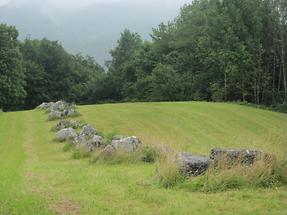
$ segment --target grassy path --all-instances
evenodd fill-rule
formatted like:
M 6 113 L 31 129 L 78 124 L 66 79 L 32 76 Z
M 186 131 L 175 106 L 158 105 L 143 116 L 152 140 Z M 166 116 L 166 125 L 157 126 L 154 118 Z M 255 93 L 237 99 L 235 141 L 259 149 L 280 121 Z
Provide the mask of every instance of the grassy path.
M 133 165 L 124 164 L 118 165 L 92 165 L 86 160 L 71 160 L 71 154 L 62 152 L 63 145 L 50 142 L 54 134 L 49 131 L 55 122 L 46 122 L 46 115 L 38 111 L 28 111 L 13 113 L 0 113 L 0 214 L 58 214 L 149 214 L 153 215 L 162 214 L 252 214 L 270 214 L 287 215 L 287 186 L 274 189 L 255 189 L 235 190 L 219 193 L 210 193 L 190 192 L 188 186 L 183 186 L 170 189 L 159 188 L 154 182 L 156 165 L 139 164 Z M 84 106 L 79 108 L 85 120 L 93 124 L 105 132 L 115 130 L 121 133 L 138 135 L 149 143 L 168 143 L 177 148 L 203 153 L 207 152 L 211 146 L 238 146 L 245 137 L 255 146 L 270 147 L 263 139 L 277 130 L 286 128 L 287 116 L 257 109 L 230 105 L 217 104 L 214 106 L 198 103 L 171 104 L 135 104 Z
M 27 191 L 24 186 L 25 180 L 23 176 L 25 171 L 24 166 L 27 158 L 23 144 L 28 139 L 25 139 L 25 133 L 27 130 L 26 123 L 27 113 L 12 113 L 6 114 L 0 113 L 0 157 L 0 214 L 35 214 L 39 213 L 44 214 L 48 214 L 48 211 L 46 211 L 42 201 L 33 193 Z

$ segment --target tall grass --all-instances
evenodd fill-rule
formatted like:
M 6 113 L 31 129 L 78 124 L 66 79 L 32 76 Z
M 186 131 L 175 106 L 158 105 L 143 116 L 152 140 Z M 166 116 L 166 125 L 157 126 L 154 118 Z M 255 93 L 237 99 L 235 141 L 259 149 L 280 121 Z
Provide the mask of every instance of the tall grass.
M 128 152 L 124 150 L 116 150 L 112 153 L 110 154 L 104 153 L 102 150 L 98 150 L 91 155 L 91 163 L 106 163 L 110 164 L 129 163 L 135 163 L 139 162 L 152 163 L 158 160 L 160 153 L 157 148 L 150 146 L 145 145 L 140 147 L 136 150 L 132 152 Z
M 177 186 L 193 191 L 214 192 L 226 191 L 230 189 L 251 188 L 269 188 L 282 186 L 287 184 L 287 151 L 285 151 L 278 149 L 278 145 L 286 146 L 286 135 L 281 133 L 280 135 L 271 135 L 269 139 L 275 141 L 269 143 L 271 147 L 276 141 L 277 148 L 270 150 L 272 153 L 263 155 L 258 159 L 256 160 L 254 164 L 249 166 L 243 165 L 239 158 L 238 162 L 231 165 L 224 158 L 215 165 L 209 168 L 205 174 L 195 177 L 193 176 L 189 177 L 185 177 L 180 174 L 180 169 L 174 152 L 161 157 L 157 170 L 157 177 L 159 182 L 166 187 Z
M 167 188 L 171 187 L 184 180 L 184 176 L 181 174 L 180 170 L 176 156 L 176 153 L 172 151 L 169 152 L 165 154 L 161 154 L 158 164 L 157 169 L 157 178 L 160 185 Z
M 91 153 L 88 151 L 87 150 L 85 147 L 76 147 L 78 148 L 73 148 L 72 155 L 72 157 L 71 155 L 72 159 L 77 159 L 75 160 L 80 159 L 87 158 L 91 157 Z
M 286 158 L 281 157 L 267 161 L 263 159 L 258 160 L 252 165 L 248 167 L 240 165 L 236 165 L 231 168 L 220 169 L 212 168 L 204 175 L 196 178 L 191 178 L 184 186 L 189 186 L 193 190 L 208 192 L 213 192 L 224 191 L 229 189 L 250 188 L 259 188 L 257 187 L 266 188 L 270 188 L 280 186 L 287 184 L 287 165 Z

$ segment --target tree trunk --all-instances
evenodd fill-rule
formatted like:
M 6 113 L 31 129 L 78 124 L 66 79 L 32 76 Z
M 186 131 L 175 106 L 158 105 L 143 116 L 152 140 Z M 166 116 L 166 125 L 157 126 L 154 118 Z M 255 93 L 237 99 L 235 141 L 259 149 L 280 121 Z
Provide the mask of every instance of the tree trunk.
M 241 91 L 242 94 L 242 101 L 245 102 L 245 84 L 243 76 L 242 79 L 241 83 L 242 87 L 241 85 L 242 90 L 241 88 L 242 92 Z
M 276 54 L 274 53 L 273 63 L 273 67 L 272 82 L 272 101 L 273 99 L 272 103 L 276 102 L 275 101 L 275 81 L 276 67 Z
M 283 75 L 284 91 L 284 101 L 286 104 L 287 100 L 287 85 L 286 78 L 285 63 L 285 57 L 284 46 L 284 42 L 282 39 L 282 48 L 281 46 L 282 54 L 282 71 Z
M 280 94 L 281 84 L 282 69 L 281 67 L 283 66 L 281 66 L 282 64 L 280 61 L 279 67 L 279 71 L 278 84 L 278 88 L 277 89 L 279 94 Z
M 224 75 L 224 98 L 226 102 L 227 100 L 227 73 L 225 69 L 224 72 L 225 70 Z

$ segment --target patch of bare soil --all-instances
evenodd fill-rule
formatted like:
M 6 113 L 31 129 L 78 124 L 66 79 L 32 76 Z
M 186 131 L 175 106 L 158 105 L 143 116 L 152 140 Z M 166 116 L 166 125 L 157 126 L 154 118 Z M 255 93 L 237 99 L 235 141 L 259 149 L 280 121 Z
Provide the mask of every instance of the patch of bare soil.
M 50 207 L 53 213 L 61 215 L 75 215 L 79 214 L 79 206 L 70 200 L 63 200 L 59 202 L 58 202 Z

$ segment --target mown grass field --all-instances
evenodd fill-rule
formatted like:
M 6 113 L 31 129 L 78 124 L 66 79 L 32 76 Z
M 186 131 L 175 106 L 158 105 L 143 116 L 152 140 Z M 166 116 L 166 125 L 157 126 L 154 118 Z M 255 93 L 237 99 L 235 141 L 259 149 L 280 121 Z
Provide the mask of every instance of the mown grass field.
M 155 182 L 156 164 L 90 164 L 88 159 L 76 160 L 71 159 L 71 153 L 62 151 L 64 144 L 51 142 L 55 134 L 49 130 L 57 122 L 46 122 L 47 116 L 39 110 L 10 113 L 0 113 L 0 214 L 127 214 L 258 214 L 278 214 L 287 215 L 287 186 L 269 189 L 244 189 L 213 193 L 192 192 L 187 188 L 177 186 L 169 189 L 158 186 Z M 222 147 L 255 148 L 275 152 L 283 151 L 287 146 L 287 142 L 277 139 L 287 132 L 287 115 L 238 105 L 209 103 L 185 102 L 181 103 L 145 103 L 84 106 L 79 107 L 82 120 L 93 125 L 105 134 L 112 133 L 127 135 L 136 135 L 148 144 L 168 145 L 178 150 L 208 155 L 211 148 Z

